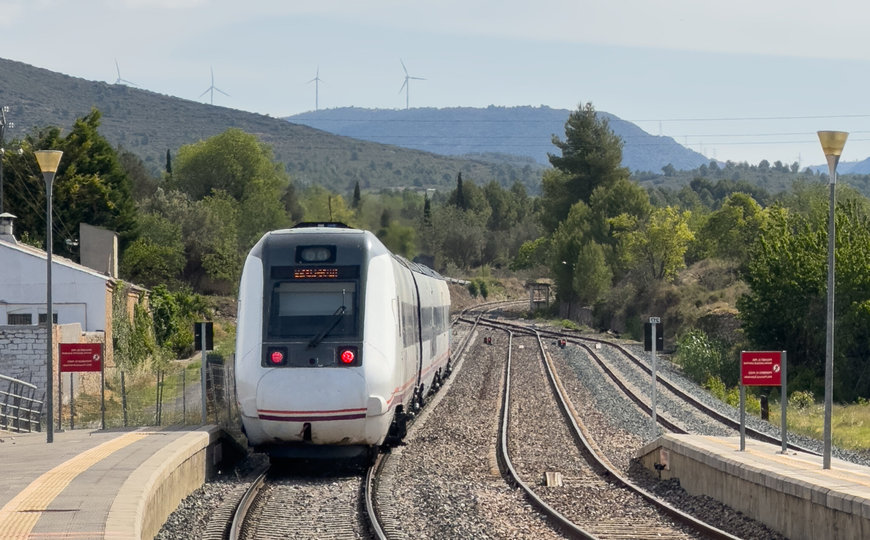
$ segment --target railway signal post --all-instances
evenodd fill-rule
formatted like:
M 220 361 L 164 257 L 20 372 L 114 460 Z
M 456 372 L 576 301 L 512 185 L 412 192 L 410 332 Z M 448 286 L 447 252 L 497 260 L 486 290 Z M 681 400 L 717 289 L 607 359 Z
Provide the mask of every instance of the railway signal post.
M 646 351 L 650 351 L 650 361 L 652 373 L 651 394 L 651 417 L 652 437 L 654 438 L 658 435 L 657 422 L 656 388 L 657 372 L 657 361 L 656 350 L 663 350 L 663 328 L 659 328 L 661 334 L 657 337 L 656 326 L 661 325 L 661 321 L 660 317 L 650 317 L 649 322 L 645 324 L 644 347 Z

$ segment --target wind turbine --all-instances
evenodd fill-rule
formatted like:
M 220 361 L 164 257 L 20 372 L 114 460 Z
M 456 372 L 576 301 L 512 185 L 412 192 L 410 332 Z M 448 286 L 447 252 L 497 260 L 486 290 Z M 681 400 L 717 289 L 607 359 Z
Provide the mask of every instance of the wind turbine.
M 214 91 L 218 91 L 219 93 L 223 94 L 228 97 L 230 97 L 230 95 L 218 88 L 214 86 L 214 81 L 213 68 L 210 68 L 211 72 L 211 83 L 210 87 L 203 92 L 199 97 L 201 97 L 210 92 L 210 104 L 213 105 L 213 99 Z
M 134 83 L 130 81 L 121 78 L 121 76 L 119 66 L 117 59 L 115 59 L 117 78 L 114 84 L 120 84 L 125 83 L 129 85 L 135 86 L 139 86 Z
M 319 110 L 319 83 L 321 80 L 319 77 L 319 65 L 318 65 L 315 78 L 307 82 L 309 83 L 314 82 L 315 84 L 315 111 Z
M 400 59 L 405 75 L 404 82 L 399 92 L 400 94 L 404 90 L 406 94 L 406 110 L 409 109 L 409 92 L 410 86 L 409 81 L 413 79 L 414 80 L 426 80 L 425 78 L 410 76 L 405 66 L 403 61 Z

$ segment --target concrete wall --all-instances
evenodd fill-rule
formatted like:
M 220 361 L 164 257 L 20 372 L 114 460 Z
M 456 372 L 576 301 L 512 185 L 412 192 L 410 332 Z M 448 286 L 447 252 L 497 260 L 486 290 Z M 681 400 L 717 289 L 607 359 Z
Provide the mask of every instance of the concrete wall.
M 678 478 L 681 486 L 690 494 L 709 496 L 750 517 L 763 523 L 793 540 L 808 539 L 847 539 L 870 538 L 870 505 L 866 497 L 856 496 L 845 491 L 839 493 L 828 487 L 818 484 L 808 475 L 787 476 L 776 470 L 767 470 L 724 456 L 686 445 L 668 435 L 642 448 L 638 453 L 639 462 L 653 474 L 661 474 L 662 479 Z M 654 464 L 666 464 L 667 468 L 658 472 Z
M 0 326 L 0 374 L 34 384 L 40 389 L 44 389 L 46 385 L 46 332 L 44 326 L 7 326 Z
M 118 274 L 118 235 L 112 231 L 80 222 L 79 230 L 80 240 L 79 252 L 81 264 L 94 269 L 101 273 L 117 278 Z
M 5 326 L 0 326 L 0 374 L 27 382 L 37 387 L 37 399 L 41 399 L 46 386 L 47 369 L 46 332 L 44 326 Z M 54 325 L 53 344 L 53 382 L 57 393 L 57 379 L 59 367 L 58 350 L 58 343 L 103 343 L 105 352 L 105 337 L 103 333 L 83 333 L 79 324 Z M 100 387 L 100 373 L 76 373 L 74 375 L 76 392 L 87 391 L 98 391 Z M 70 377 L 68 373 L 62 377 L 63 393 L 63 401 L 68 404 Z

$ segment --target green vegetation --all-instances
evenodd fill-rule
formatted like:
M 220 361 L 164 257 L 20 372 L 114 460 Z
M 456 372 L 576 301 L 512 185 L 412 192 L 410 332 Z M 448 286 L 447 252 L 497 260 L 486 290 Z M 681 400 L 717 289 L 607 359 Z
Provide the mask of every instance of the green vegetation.
M 551 140 L 557 150 L 540 183 L 541 197 L 530 196 L 524 179 L 495 179 L 480 169 L 458 166 L 441 180 L 450 188 L 434 191 L 404 189 L 378 190 L 360 174 L 344 174 L 339 188 L 308 182 L 309 166 L 322 172 L 323 163 L 284 168 L 281 153 L 263 137 L 235 128 L 161 154 L 161 174 L 153 177 L 147 165 L 125 150 L 112 148 L 99 133 L 101 115 L 96 109 L 77 121 L 68 136 L 51 127 L 18 141 L 25 152 L 4 154 L 9 211 L 21 217 L 16 224 L 17 237 L 38 244 L 43 237 L 39 196 L 44 190 L 33 163 L 33 149 L 58 147 L 65 152 L 56 181 L 58 228 L 56 252 L 76 258 L 65 239 L 75 238 L 77 223 L 84 222 L 117 230 L 122 234 L 121 272 L 125 280 L 151 288 L 150 312 L 134 308 L 132 318 L 114 322 L 117 364 L 130 371 L 160 372 L 171 359 L 189 355 L 193 321 L 208 317 L 210 309 L 201 295 L 234 295 L 245 254 L 264 232 L 305 220 L 334 220 L 374 231 L 389 248 L 410 259 L 421 255 L 443 273 L 470 280 L 469 293 L 487 298 L 499 294 L 497 276 L 552 278 L 558 304 L 575 318 L 578 306 L 592 313 L 593 326 L 640 338 L 644 316 L 661 315 L 667 341 L 677 349 L 676 360 L 688 375 L 726 397 L 736 383 L 737 350 L 752 349 L 789 350 L 790 388 L 821 394 L 824 333 L 826 195 L 816 176 L 782 164 L 702 166 L 679 188 L 645 175 L 651 187 L 641 187 L 621 164 L 622 142 L 610 129 L 607 120 L 588 104 L 569 114 L 564 137 Z M 870 201 L 853 189 L 841 187 L 837 207 L 837 316 L 835 391 L 838 401 L 870 397 L 869 353 L 863 345 L 870 336 Z M 362 167 L 377 175 L 393 174 L 403 187 L 410 176 L 397 164 L 369 160 Z M 772 193 L 749 182 L 758 172 L 790 182 Z M 359 165 L 358 159 L 335 151 L 328 160 Z M 666 167 L 662 172 L 669 182 L 683 173 Z
M 858 452 L 866 452 L 870 447 L 870 405 L 866 402 L 860 402 L 848 405 L 833 404 L 831 424 L 832 428 L 832 443 L 837 447 Z M 808 403 L 793 404 L 790 396 L 787 410 L 787 424 L 790 431 L 819 439 L 822 439 L 824 420 L 824 404 Z M 780 405 L 771 403 L 769 422 L 774 425 L 780 425 Z

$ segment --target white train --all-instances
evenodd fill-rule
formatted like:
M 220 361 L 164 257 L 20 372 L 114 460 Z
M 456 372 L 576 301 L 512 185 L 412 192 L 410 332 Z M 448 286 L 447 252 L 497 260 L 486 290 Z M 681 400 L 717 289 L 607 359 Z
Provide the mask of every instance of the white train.
M 240 282 L 235 361 L 235 389 L 244 432 L 251 446 L 274 457 L 334 457 L 371 453 L 383 444 L 398 444 L 404 436 L 406 420 L 421 406 L 427 393 L 437 388 L 450 371 L 450 297 L 446 281 L 434 271 L 392 254 L 371 232 L 353 229 L 337 223 L 304 223 L 290 229 L 267 233 L 255 245 L 246 259 Z

